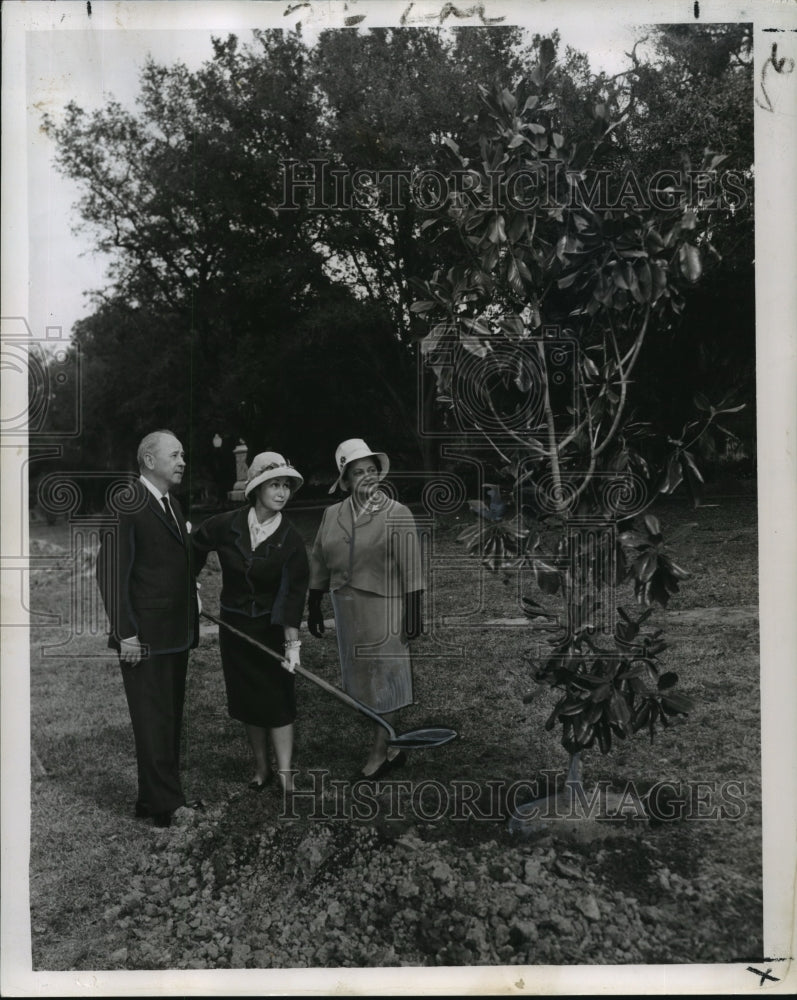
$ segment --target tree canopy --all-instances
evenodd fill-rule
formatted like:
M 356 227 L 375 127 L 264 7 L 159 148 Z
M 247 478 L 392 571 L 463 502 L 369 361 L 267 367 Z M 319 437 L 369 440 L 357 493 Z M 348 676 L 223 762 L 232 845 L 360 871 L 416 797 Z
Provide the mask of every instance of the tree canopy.
M 71 103 L 62 116 L 45 118 L 59 169 L 82 186 L 78 224 L 110 261 L 108 284 L 94 292 L 95 311 L 72 332 L 84 362 L 84 444 L 87 463 L 129 453 L 153 420 L 175 428 L 189 448 L 194 477 L 210 464 L 213 433 L 246 440 L 252 450 L 278 446 L 322 473 L 339 439 L 364 432 L 416 463 L 435 464 L 434 448 L 418 434 L 418 412 L 428 421 L 442 419 L 433 406 L 433 381 L 416 375 L 421 318 L 411 310 L 415 282 L 445 265 L 451 246 L 427 239 L 432 216 L 418 189 L 396 197 L 395 179 L 446 174 L 451 143 L 474 140 L 480 124 L 471 113 L 482 85 L 555 102 L 545 136 L 575 136 L 572 166 L 646 182 L 665 166 L 685 172 L 722 157 L 744 177 L 753 164 L 750 38 L 743 25 L 651 28 L 652 60 L 631 52 L 627 72 L 611 77 L 593 73 L 584 54 L 560 51 L 559 37 L 542 38 L 513 28 L 393 29 L 324 32 L 312 49 L 295 32 L 256 31 L 247 45 L 234 36 L 213 41 L 213 56 L 198 70 L 147 63 L 135 110 L 113 101 L 91 114 Z M 639 394 L 640 418 L 659 420 L 669 399 L 673 421 L 684 413 L 684 368 L 693 368 L 695 387 L 721 384 L 734 372 L 752 369 L 752 205 L 749 198 L 735 208 L 700 208 L 701 260 L 712 278 L 641 365 L 646 391 Z M 286 168 L 307 179 L 323 160 L 326 171 L 320 189 L 300 185 L 286 208 Z M 340 188 L 359 172 L 364 206 L 339 208 Z M 558 284 L 548 299 L 571 311 L 579 287 Z M 592 140 L 608 119 L 618 123 L 601 145 Z M 530 78 L 540 64 L 547 69 L 541 82 Z M 590 152 L 590 163 L 579 162 L 579 145 Z M 641 268 L 637 284 L 655 280 Z

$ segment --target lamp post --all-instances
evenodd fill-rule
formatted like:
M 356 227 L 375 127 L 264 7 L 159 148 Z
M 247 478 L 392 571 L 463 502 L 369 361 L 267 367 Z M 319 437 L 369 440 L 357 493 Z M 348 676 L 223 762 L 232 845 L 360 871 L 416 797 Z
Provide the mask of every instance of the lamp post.
M 247 477 L 247 454 L 248 450 L 247 446 L 243 440 L 241 438 L 233 450 L 235 456 L 236 470 L 236 480 L 232 490 L 228 492 L 227 496 L 229 501 L 236 502 L 242 502 L 245 498 L 245 489 Z

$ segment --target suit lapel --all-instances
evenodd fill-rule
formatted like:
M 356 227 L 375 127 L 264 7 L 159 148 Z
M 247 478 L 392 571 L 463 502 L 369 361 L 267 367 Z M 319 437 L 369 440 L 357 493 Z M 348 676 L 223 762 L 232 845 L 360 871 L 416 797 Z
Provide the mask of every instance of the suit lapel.
M 354 530 L 354 521 L 353 506 L 350 500 L 348 499 L 339 504 L 336 516 L 337 522 L 347 540 L 350 541 Z
M 384 519 L 391 502 L 387 497 L 384 503 L 380 503 L 374 507 L 365 507 L 355 521 L 353 517 L 353 505 L 349 501 L 350 519 L 355 526 L 358 531 L 375 520 Z
M 170 494 L 170 503 L 175 517 L 182 542 L 185 545 L 187 541 L 186 534 L 185 522 L 179 501 Z
M 247 519 L 248 517 L 248 508 L 242 508 L 235 512 L 231 522 L 231 530 L 237 547 L 247 561 L 251 560 L 253 555 L 251 544 Z

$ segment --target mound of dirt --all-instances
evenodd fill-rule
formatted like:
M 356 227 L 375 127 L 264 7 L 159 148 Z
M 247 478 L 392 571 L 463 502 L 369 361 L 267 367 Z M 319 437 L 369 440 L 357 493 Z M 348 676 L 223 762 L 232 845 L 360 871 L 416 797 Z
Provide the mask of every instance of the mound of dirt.
M 116 933 L 115 967 L 134 969 L 167 969 L 517 965 L 580 963 L 661 963 L 689 961 L 727 961 L 727 922 L 738 916 L 740 940 L 746 940 L 744 881 L 704 870 L 681 875 L 669 864 L 648 824 L 628 824 L 608 839 L 573 837 L 571 829 L 545 830 L 533 843 L 510 836 L 505 823 L 484 823 L 454 830 L 409 823 L 371 825 L 348 821 L 276 820 L 272 826 L 246 832 L 229 824 L 222 808 L 201 813 L 192 827 L 153 832 L 154 851 L 139 865 L 123 898 L 109 902 L 102 919 L 109 933 Z

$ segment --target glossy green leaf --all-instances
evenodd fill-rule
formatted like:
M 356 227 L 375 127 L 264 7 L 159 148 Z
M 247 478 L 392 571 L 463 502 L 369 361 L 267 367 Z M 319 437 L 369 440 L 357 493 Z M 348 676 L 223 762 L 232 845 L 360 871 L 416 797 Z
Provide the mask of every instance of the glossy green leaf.
M 673 693 L 669 693 L 661 696 L 661 704 L 673 714 L 687 714 L 693 709 L 693 703 L 691 699 L 681 694 Z
M 518 268 L 517 263 L 514 257 L 510 255 L 507 265 L 507 279 L 512 290 L 517 296 L 522 297 L 525 291 L 525 287 Z
M 503 88 L 501 95 L 501 99 L 504 109 L 509 112 L 513 112 L 517 105 L 517 101 L 514 95 L 506 88 Z
M 695 282 L 700 278 L 702 271 L 702 265 L 700 252 L 698 248 L 692 244 L 688 243 L 682 243 L 679 249 L 679 261 L 682 274 L 691 282 Z
M 638 301 L 643 302 L 647 302 L 651 300 L 653 289 L 653 281 L 651 269 L 647 260 L 643 260 L 638 266 L 637 271 L 639 294 L 640 296 Z
M 558 279 L 557 284 L 560 289 L 565 289 L 571 287 L 574 283 L 579 273 L 578 271 L 573 271 L 568 274 Z
M 661 527 L 659 521 L 654 515 L 649 514 L 644 517 L 645 524 L 651 536 L 657 537 L 661 537 Z
M 469 335 L 461 335 L 460 342 L 466 351 L 480 358 L 485 358 L 490 352 L 490 348 L 481 342 L 477 337 Z
M 704 481 L 703 477 L 699 470 L 691 453 L 687 451 L 683 451 L 680 453 L 681 457 L 682 465 L 685 465 L 697 479 L 701 483 L 705 482 Z

